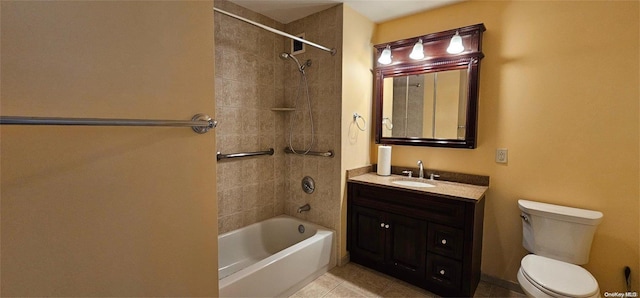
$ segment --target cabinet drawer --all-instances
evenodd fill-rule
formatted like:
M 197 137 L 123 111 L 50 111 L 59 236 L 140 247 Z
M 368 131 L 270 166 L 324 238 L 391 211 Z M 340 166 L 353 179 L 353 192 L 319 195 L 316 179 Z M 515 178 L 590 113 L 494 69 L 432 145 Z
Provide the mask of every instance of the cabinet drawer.
M 464 235 L 463 230 L 447 226 L 431 223 L 428 225 L 427 246 L 428 251 L 449 257 L 461 260 L 462 258 Z
M 428 283 L 435 284 L 441 287 L 459 291 L 461 284 L 461 280 L 462 266 L 461 262 L 434 254 L 427 253 L 426 276 Z
M 408 191 L 394 190 L 357 184 L 353 184 L 352 195 L 349 199 L 355 204 L 368 206 L 395 213 L 442 223 L 453 226 L 463 227 L 464 221 L 464 217 L 465 207 L 463 202 L 452 199 L 438 197 L 433 195 L 413 193 Z

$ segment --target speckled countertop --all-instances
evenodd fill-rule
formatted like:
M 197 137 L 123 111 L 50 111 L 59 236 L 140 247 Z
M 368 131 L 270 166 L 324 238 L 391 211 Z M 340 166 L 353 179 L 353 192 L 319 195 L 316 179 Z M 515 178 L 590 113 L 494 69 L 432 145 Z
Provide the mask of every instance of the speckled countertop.
M 488 186 L 483 186 L 438 180 L 432 180 L 416 178 L 411 178 L 404 176 L 396 175 L 384 176 L 380 176 L 373 172 L 369 172 L 349 178 L 348 181 L 356 183 L 379 186 L 387 188 L 407 190 L 429 193 L 443 195 L 468 200 L 480 200 L 488 189 Z M 399 185 L 391 182 L 398 180 L 406 180 L 423 182 L 435 185 L 435 187 L 415 187 Z

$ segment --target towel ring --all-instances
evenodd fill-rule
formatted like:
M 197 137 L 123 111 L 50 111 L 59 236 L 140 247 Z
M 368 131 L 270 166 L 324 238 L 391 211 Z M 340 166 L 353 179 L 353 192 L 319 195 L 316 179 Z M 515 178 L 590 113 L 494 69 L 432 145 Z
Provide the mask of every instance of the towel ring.
M 353 120 L 358 128 L 359 130 L 364 131 L 366 130 L 366 120 L 360 115 L 358 113 L 354 112 L 353 115 Z M 357 120 L 359 119 L 362 119 L 363 125 L 365 128 L 361 127 Z
M 392 130 L 393 129 L 393 125 L 391 119 L 387 117 L 384 117 L 382 121 L 382 122 L 388 130 Z

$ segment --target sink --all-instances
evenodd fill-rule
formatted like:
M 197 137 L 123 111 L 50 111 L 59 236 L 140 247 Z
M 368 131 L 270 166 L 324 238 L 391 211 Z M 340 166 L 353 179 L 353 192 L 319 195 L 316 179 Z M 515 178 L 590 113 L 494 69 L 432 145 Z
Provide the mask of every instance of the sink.
M 424 187 L 422 188 L 431 187 L 435 187 L 435 185 L 429 183 L 416 181 L 410 180 L 395 180 L 397 181 L 392 181 L 393 184 L 412 187 Z

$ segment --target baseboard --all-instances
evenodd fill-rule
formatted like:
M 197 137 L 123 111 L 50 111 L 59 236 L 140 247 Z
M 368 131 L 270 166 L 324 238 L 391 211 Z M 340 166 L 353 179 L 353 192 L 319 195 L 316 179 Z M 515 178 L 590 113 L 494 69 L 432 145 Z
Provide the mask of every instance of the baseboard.
M 505 288 L 518 293 L 524 294 L 523 290 L 522 289 L 518 283 L 505 280 L 492 276 L 481 273 L 481 281 Z
M 524 295 L 524 293 L 522 289 L 518 283 L 505 280 L 482 273 L 480 279 L 485 282 L 494 285 L 508 289 L 512 291 L 520 293 Z M 347 254 L 341 258 L 339 260 L 337 265 L 340 267 L 344 266 L 350 262 L 350 255 L 347 251 Z
M 344 266 L 348 263 L 350 262 L 350 255 L 347 251 L 346 255 L 339 259 L 338 264 L 336 264 L 340 267 Z

